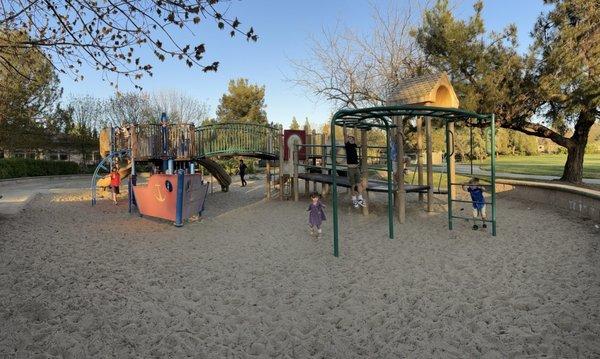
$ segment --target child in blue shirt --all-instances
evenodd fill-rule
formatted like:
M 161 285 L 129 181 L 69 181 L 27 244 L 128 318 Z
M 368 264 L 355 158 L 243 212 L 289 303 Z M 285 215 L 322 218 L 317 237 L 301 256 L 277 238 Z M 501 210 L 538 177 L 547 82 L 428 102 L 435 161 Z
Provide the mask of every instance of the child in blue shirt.
M 467 183 L 466 190 L 464 184 L 462 189 L 468 191 L 471 197 L 473 209 L 473 217 L 474 221 L 473 230 L 477 230 L 479 228 L 476 223 L 477 223 L 477 218 L 480 217 L 482 221 L 482 227 L 487 229 L 486 220 L 486 208 L 484 194 L 483 195 L 484 189 L 479 183 L 479 178 L 474 177 Z

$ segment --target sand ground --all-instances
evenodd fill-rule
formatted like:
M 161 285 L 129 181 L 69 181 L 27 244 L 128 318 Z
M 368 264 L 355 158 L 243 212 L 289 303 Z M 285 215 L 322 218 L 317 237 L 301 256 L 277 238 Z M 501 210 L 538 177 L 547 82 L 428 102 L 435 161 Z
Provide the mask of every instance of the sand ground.
M 204 219 L 177 229 L 168 222 L 129 215 L 125 205 L 115 206 L 104 200 L 92 209 L 87 191 L 77 189 L 63 193 L 45 193 L 32 200 L 20 214 L 0 216 L 0 357 L 67 357 L 144 357 L 244 358 L 249 357 L 313 358 L 484 357 L 600 357 L 600 231 L 592 224 L 533 204 L 499 199 L 498 237 L 470 229 L 470 223 L 458 222 L 454 231 L 449 231 L 441 204 L 433 215 L 422 212 L 412 195 L 406 224 L 396 227 L 396 239 L 388 240 L 384 198 L 374 198 L 374 214 L 365 218 L 345 204 L 340 207 L 341 257 L 333 258 L 331 221 L 325 222 L 323 239 L 313 240 L 308 236 L 306 202 L 263 201 L 262 182 L 251 182 L 247 188 L 234 184 L 228 193 L 216 192 L 209 197 Z

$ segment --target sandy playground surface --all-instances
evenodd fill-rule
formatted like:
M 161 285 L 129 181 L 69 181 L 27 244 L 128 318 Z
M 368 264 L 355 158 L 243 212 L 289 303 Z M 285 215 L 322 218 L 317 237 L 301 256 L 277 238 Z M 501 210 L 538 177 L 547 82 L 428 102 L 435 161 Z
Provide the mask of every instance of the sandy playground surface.
M 396 227 L 396 239 L 388 240 L 383 198 L 374 200 L 376 214 L 366 218 L 344 205 L 341 210 L 341 258 L 333 258 L 331 221 L 325 222 L 324 237 L 317 241 L 308 238 L 306 199 L 299 203 L 263 200 L 262 182 L 251 182 L 245 189 L 233 184 L 230 192 L 210 195 L 204 220 L 177 229 L 168 222 L 129 215 L 125 204 L 114 206 L 105 200 L 92 209 L 87 191 L 77 189 L 69 193 L 45 194 L 30 203 L 20 215 L 0 217 L 0 358 L 167 357 L 222 358 L 270 357 L 293 358 L 504 357 L 600 357 L 600 231 L 588 223 L 545 208 L 533 208 L 532 204 L 499 199 L 498 237 L 470 229 L 469 223 L 459 221 L 456 229 L 448 232 L 445 211 L 428 215 L 413 204 L 407 211 L 407 224 Z

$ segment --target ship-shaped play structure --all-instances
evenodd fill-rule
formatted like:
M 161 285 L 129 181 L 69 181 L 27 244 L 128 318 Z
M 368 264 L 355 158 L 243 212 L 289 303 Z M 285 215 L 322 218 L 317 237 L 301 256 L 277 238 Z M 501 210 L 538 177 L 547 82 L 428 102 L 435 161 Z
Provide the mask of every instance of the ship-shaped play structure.
M 160 218 L 172 221 L 179 227 L 185 220 L 202 213 L 209 185 L 203 178 L 199 166 L 204 167 L 220 184 L 222 191 L 227 191 L 232 180 L 223 167 L 211 158 L 216 157 L 249 156 L 271 161 L 279 158 L 280 150 L 281 126 L 240 123 L 217 124 L 197 127 L 192 124 L 183 124 L 169 123 L 164 113 L 159 123 L 131 124 L 121 127 L 107 127 L 100 132 L 100 151 L 103 159 L 94 172 L 91 185 L 92 193 L 92 204 L 96 204 L 98 195 L 108 190 L 110 183 L 110 170 L 116 166 L 122 180 L 128 179 L 128 200 L 130 213 L 136 209 L 142 215 Z M 136 175 L 141 168 L 150 169 L 150 174 L 145 183 Z

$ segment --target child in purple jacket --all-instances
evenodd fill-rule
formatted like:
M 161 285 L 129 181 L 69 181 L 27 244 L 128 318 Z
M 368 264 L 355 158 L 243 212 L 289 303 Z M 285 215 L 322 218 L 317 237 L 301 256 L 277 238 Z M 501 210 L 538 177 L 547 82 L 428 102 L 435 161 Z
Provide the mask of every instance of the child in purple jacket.
M 320 195 L 316 192 L 311 193 L 311 203 L 307 211 L 309 212 L 309 224 L 312 237 L 315 235 L 315 228 L 316 230 L 316 237 L 320 238 L 322 232 L 321 227 L 322 221 L 326 220 L 324 209 L 325 207 L 320 200 Z

